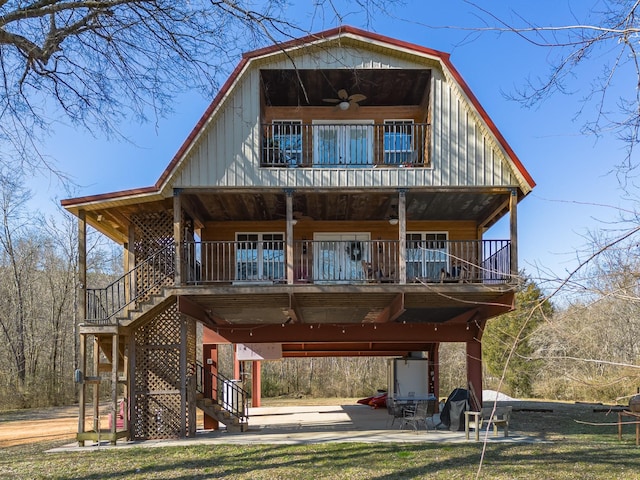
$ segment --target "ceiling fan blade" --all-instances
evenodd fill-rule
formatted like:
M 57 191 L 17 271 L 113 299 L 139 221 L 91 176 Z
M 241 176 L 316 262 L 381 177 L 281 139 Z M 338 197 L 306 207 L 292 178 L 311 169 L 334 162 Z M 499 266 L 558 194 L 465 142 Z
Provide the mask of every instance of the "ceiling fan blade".
M 340 100 L 348 100 L 349 96 L 346 90 L 344 89 L 340 89 L 337 93 Z
M 354 94 L 349 97 L 349 101 L 355 102 L 359 102 L 365 100 L 367 97 L 365 95 L 361 94 Z
M 331 103 L 339 103 L 343 100 L 332 98 L 325 98 L 321 100 L 324 102 Z

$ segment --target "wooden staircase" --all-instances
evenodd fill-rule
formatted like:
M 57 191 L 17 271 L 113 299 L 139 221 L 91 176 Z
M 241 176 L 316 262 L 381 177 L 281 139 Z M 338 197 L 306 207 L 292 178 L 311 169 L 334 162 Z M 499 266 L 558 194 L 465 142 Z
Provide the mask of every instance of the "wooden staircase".
M 175 301 L 175 296 L 164 296 L 162 290 L 159 294 L 150 296 L 144 301 L 139 303 L 133 308 L 129 309 L 121 315 L 115 316 L 119 325 L 125 327 L 134 326 L 140 323 L 143 323 L 145 319 L 152 318 L 158 313 L 165 309 L 169 305 Z
M 224 375 L 211 371 L 201 363 L 197 362 L 196 367 L 196 405 L 209 417 L 225 425 L 228 432 L 243 432 L 248 430 L 248 394 L 236 381 L 228 379 Z
M 205 398 L 203 393 L 198 393 L 196 399 L 196 404 L 199 409 L 209 416 L 225 426 L 227 431 L 235 433 L 248 431 L 248 422 L 242 420 L 223 408 L 221 405 L 211 398 Z

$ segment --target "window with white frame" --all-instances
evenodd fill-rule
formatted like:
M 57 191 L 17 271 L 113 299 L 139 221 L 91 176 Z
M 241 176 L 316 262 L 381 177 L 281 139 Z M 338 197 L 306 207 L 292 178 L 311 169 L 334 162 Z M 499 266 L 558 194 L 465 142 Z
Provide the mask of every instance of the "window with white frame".
M 285 272 L 284 233 L 237 233 L 236 238 L 236 280 L 260 282 L 267 281 L 282 281 L 286 279 Z
M 445 232 L 411 232 L 406 235 L 407 252 L 406 255 L 406 263 L 407 281 L 413 281 L 420 278 L 429 281 L 438 281 L 441 277 L 441 272 L 448 272 L 448 234 Z
M 397 165 L 411 163 L 414 148 L 413 141 L 413 120 L 384 120 L 384 164 Z
M 285 163 L 289 165 L 300 165 L 302 162 L 302 121 L 298 120 L 274 120 L 272 123 L 272 131 L 271 146 L 275 152 L 279 155 L 278 159 L 280 163 Z

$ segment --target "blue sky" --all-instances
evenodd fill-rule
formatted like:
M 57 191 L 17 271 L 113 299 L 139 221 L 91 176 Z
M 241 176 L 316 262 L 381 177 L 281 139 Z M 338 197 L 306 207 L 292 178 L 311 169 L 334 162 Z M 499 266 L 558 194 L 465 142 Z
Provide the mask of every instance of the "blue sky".
M 617 207 L 629 207 L 622 202 L 616 177 L 608 172 L 625 157 L 623 145 L 614 138 L 605 136 L 597 139 L 579 134 L 587 116 L 576 117 L 580 103 L 607 56 L 606 52 L 578 71 L 569 95 L 557 95 L 534 108 L 525 108 L 504 96 L 524 86 L 528 77 L 543 77 L 549 70 L 550 51 L 530 44 L 512 34 L 478 33 L 443 26 L 478 27 L 483 25 L 480 12 L 472 6 L 460 0 L 442 2 L 415 0 L 396 10 L 394 15 L 375 18 L 368 25 L 361 16 L 348 14 L 351 7 L 344 7 L 344 23 L 417 44 L 451 53 L 451 60 L 538 184 L 537 188 L 518 206 L 520 266 L 537 278 L 561 277 L 576 266 L 577 253 L 587 244 L 586 233 L 618 218 Z M 147 124 L 122 124 L 121 129 L 132 142 L 112 142 L 64 127 L 59 128 L 43 149 L 80 186 L 69 196 L 54 179 L 33 179 L 30 185 L 35 194 L 32 207 L 48 211 L 51 199 L 93 194 L 151 185 L 155 182 L 211 101 L 195 93 L 187 93 L 177 98 L 172 117 Z M 598 9 L 602 2 L 592 0 L 520 1 L 502 2 L 478 0 L 478 4 L 484 6 L 502 18 L 516 22 L 518 15 L 540 25 L 564 25 L 583 20 L 589 9 Z M 325 16 L 323 23 L 318 15 L 311 20 L 307 6 L 313 2 L 297 2 L 286 14 L 311 31 L 319 31 L 336 26 L 340 22 Z M 488 238 L 509 238 L 506 225 L 500 224 L 490 232 Z M 625 87 L 614 83 L 612 90 Z

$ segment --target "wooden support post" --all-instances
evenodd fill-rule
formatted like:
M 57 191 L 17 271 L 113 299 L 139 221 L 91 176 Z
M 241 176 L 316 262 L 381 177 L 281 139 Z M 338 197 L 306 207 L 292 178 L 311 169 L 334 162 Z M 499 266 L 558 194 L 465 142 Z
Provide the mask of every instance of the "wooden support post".
M 135 243 L 135 229 L 132 223 L 128 228 L 128 240 L 124 247 L 124 272 L 126 273 L 132 271 L 135 267 L 135 251 L 134 247 Z M 128 302 L 135 297 L 135 275 L 131 275 L 126 277 L 125 286 L 125 297 Z
M 261 405 L 261 361 L 252 361 L 252 407 L 260 407 Z
M 294 284 L 294 263 L 293 218 L 293 190 L 286 190 L 286 231 L 285 240 L 286 262 L 286 272 L 287 284 Z
M 128 432 L 127 439 L 130 437 L 129 426 L 130 397 L 130 377 L 129 373 L 130 369 L 130 346 L 131 344 L 129 340 L 130 336 L 125 337 L 124 348 L 123 369 L 122 370 L 124 378 L 123 394 L 124 408 L 123 428 Z
M 118 377 L 119 355 L 119 336 L 117 333 L 112 336 L 111 383 L 111 398 L 112 402 L 111 409 L 111 424 L 110 428 L 111 438 L 111 442 L 114 446 L 117 440 L 116 436 L 117 428 L 117 422 L 119 410 L 118 401 Z
M 479 407 L 482 408 L 482 354 L 481 343 L 479 339 L 474 338 L 473 340 L 466 342 L 466 352 L 467 374 L 468 385 L 473 388 L 476 397 L 480 403 Z
M 86 320 L 87 307 L 86 288 L 86 274 L 87 270 L 86 265 L 86 238 L 87 234 L 86 221 L 86 211 L 81 209 L 78 213 L 78 286 L 77 291 L 76 320 L 75 331 L 78 331 L 78 325 Z M 79 389 L 79 394 L 78 433 L 83 434 L 85 430 L 86 400 L 86 384 L 83 377 L 86 376 L 86 334 L 80 334 L 78 340 L 78 355 L 76 359 L 80 382 Z M 84 441 L 79 441 L 79 446 L 84 446 Z
M 237 345 L 233 344 L 233 379 L 240 380 L 241 380 L 241 374 L 240 361 L 238 360 L 237 353 Z
M 203 356 L 204 368 L 203 389 L 205 398 L 214 398 L 214 389 L 217 390 L 217 386 L 214 382 L 214 379 L 218 372 L 218 350 L 216 344 L 203 344 Z M 218 420 L 204 413 L 204 429 L 208 430 L 211 429 L 216 430 L 219 428 L 219 424 Z
M 399 253 L 398 257 L 399 265 L 398 264 L 399 280 L 399 284 L 406 284 L 407 280 L 406 263 L 406 190 L 400 190 L 399 193 L 398 214 L 399 226 Z
M 181 196 L 179 189 L 174 189 L 173 204 L 174 237 L 175 249 L 175 265 L 174 284 L 178 286 L 182 285 L 182 258 L 183 238 L 182 219 Z
M 180 416 L 181 420 L 180 429 L 180 436 L 185 438 L 187 431 L 188 416 L 187 413 L 187 391 L 188 387 L 187 383 L 187 338 L 188 334 L 187 329 L 187 322 L 184 315 L 179 315 L 180 319 L 180 346 L 179 369 L 180 393 Z
M 511 282 L 517 282 L 518 274 L 518 244 L 517 221 L 517 205 L 518 199 L 517 190 L 513 189 L 510 196 L 509 206 L 510 218 L 510 268 Z
M 86 290 L 87 270 L 86 254 L 87 250 L 86 246 L 87 242 L 86 214 L 84 210 L 80 210 L 78 214 L 78 289 L 77 306 L 78 322 L 82 323 L 86 320 L 87 314 L 86 308 L 87 304 Z
M 136 391 L 135 386 L 136 364 L 136 354 L 135 335 L 131 334 L 129 337 L 129 359 L 128 376 L 127 381 L 129 386 L 128 391 L 129 396 L 127 408 L 128 420 L 128 440 L 132 440 L 134 436 L 131 426 L 136 424 L 137 420 L 136 407 Z
M 439 399 L 439 343 L 435 343 L 431 349 L 432 353 L 430 360 L 430 371 L 433 388 L 433 393 L 436 397 L 436 399 Z
M 99 432 L 100 422 L 99 404 L 100 398 L 99 390 L 100 382 L 95 382 L 93 389 L 93 429 L 95 432 Z M 100 375 L 99 371 L 100 349 L 100 341 L 98 336 L 94 335 L 93 348 L 93 367 L 92 376 L 97 377 Z
M 86 402 L 85 398 L 86 390 L 86 384 L 84 380 L 84 375 L 86 375 L 86 334 L 80 334 L 79 339 L 79 360 L 78 367 L 80 374 L 77 378 L 80 381 L 79 396 L 78 433 L 81 434 L 85 432 L 85 426 Z M 79 440 L 79 446 L 84 446 L 84 440 Z

